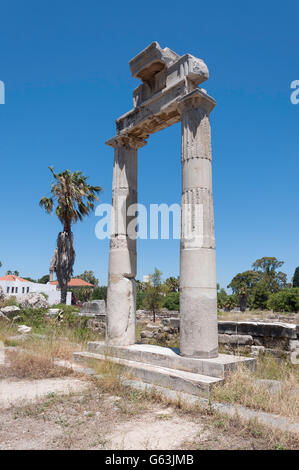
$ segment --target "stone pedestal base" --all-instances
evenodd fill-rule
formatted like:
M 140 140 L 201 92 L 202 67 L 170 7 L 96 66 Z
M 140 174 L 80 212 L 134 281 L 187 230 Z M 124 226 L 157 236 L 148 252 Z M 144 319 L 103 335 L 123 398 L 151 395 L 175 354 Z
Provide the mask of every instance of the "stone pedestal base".
M 180 356 L 178 348 L 166 348 L 154 345 L 137 344 L 129 346 L 108 346 L 103 342 L 88 342 L 88 352 L 82 352 L 74 353 L 74 361 L 86 363 L 97 361 L 103 361 L 107 360 L 119 364 L 126 373 L 143 382 L 166 387 L 181 392 L 189 393 L 195 395 L 208 397 L 212 386 L 223 381 L 228 372 L 234 370 L 241 364 L 254 369 L 256 365 L 255 359 L 251 358 L 221 354 L 216 358 L 211 359 L 191 358 Z

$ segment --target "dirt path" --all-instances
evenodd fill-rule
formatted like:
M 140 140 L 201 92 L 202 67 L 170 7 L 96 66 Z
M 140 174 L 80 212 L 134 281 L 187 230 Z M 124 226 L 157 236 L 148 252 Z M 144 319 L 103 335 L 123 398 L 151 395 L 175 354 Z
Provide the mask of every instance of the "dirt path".
M 262 435 L 258 429 L 241 426 L 224 417 L 211 416 L 197 410 L 190 411 L 180 410 L 166 404 L 151 401 L 132 391 L 127 391 L 118 396 L 105 390 L 95 381 L 71 377 L 63 378 L 25 381 L 23 380 L 5 379 L 0 382 L 0 388 L 11 396 L 0 403 L 1 420 L 0 425 L 0 449 L 151 449 L 270 449 L 283 446 L 279 438 L 274 440 Z M 289 446 L 296 446 L 296 442 L 291 440 Z
M 75 378 L 63 377 L 65 378 L 50 378 L 38 380 L 26 380 L 4 379 L 0 380 L 0 408 L 8 408 L 14 405 L 18 405 L 25 401 L 26 402 L 39 399 L 51 393 L 55 393 L 68 394 L 74 392 L 80 392 L 87 388 L 87 383 Z

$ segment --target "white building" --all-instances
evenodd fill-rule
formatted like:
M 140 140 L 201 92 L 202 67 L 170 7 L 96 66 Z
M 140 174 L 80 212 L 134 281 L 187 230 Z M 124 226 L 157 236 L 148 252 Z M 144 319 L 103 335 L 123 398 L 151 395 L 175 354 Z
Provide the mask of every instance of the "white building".
M 15 296 L 17 300 L 21 300 L 23 296 L 29 293 L 43 293 L 47 296 L 47 300 L 50 305 L 60 304 L 60 297 L 61 293 L 57 288 L 57 286 L 49 283 L 45 284 L 31 282 L 18 276 L 12 275 L 7 275 L 0 278 L 0 286 L 3 289 L 3 293 L 7 296 Z M 67 305 L 71 305 L 71 292 L 67 292 Z

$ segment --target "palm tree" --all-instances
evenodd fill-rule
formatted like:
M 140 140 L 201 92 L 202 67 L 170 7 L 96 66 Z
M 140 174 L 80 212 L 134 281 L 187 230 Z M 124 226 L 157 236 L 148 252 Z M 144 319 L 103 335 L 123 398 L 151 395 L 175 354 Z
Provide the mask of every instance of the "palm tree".
M 92 186 L 87 183 L 87 178 L 80 172 L 73 172 L 66 170 L 58 174 L 56 174 L 51 166 L 49 168 L 54 178 L 51 188 L 52 197 L 42 197 L 39 204 L 50 214 L 56 205 L 55 213 L 63 226 L 63 231 L 58 234 L 57 243 L 57 248 L 52 263 L 55 267 L 58 282 L 61 292 L 61 303 L 66 303 L 67 290 L 67 286 L 72 276 L 75 257 L 73 238 L 73 234 L 71 230 L 72 224 L 76 223 L 78 220 L 82 221 L 84 216 L 88 216 L 94 208 L 95 201 L 98 200 L 97 194 L 103 189 L 98 186 Z

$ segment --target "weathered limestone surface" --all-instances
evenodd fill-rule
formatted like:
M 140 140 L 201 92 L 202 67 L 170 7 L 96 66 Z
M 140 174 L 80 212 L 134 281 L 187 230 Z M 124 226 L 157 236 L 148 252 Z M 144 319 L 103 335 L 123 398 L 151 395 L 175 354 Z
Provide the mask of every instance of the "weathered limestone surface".
M 219 333 L 228 334 L 245 334 L 253 336 L 268 337 L 274 337 L 287 338 L 297 340 L 296 324 L 291 324 L 276 322 L 271 323 L 267 322 L 252 322 L 250 321 L 242 322 L 221 321 L 218 326 L 219 330 Z
M 136 312 L 135 304 L 136 292 L 136 239 L 129 235 L 130 223 L 134 217 L 127 214 L 128 208 L 132 205 L 137 203 L 137 149 L 144 144 L 137 139 L 122 137 L 117 137 L 108 142 L 115 148 L 113 177 L 112 202 L 114 211 L 111 223 L 111 231 L 107 301 L 107 340 L 110 345 L 126 345 L 135 343 L 135 334 Z
M 180 121 L 181 118 L 177 106 L 178 99 L 196 89 L 199 84 L 208 79 L 209 75 L 208 69 L 205 63 L 201 60 L 189 54 L 180 57 L 174 52 L 167 48 L 162 50 L 158 43 L 154 42 L 143 51 L 130 61 L 131 70 L 134 77 L 139 78 L 143 81 L 142 85 L 135 89 L 133 95 L 133 103 L 134 109 L 130 111 L 116 120 L 117 130 L 118 135 L 124 134 L 142 139 L 146 139 L 149 135 Z
M 182 117 L 182 173 L 181 230 L 180 285 L 180 346 L 181 354 L 187 356 L 212 358 L 218 356 L 217 303 L 215 246 L 213 205 L 212 195 L 211 142 L 209 114 L 215 105 L 215 101 L 199 90 L 194 90 L 179 101 L 178 108 Z
M 182 370 L 190 372 L 223 379 L 229 371 L 234 370 L 241 363 L 246 366 L 253 369 L 256 367 L 256 361 L 251 358 L 246 358 L 225 354 L 219 354 L 217 358 L 207 359 L 184 357 L 180 355 L 179 349 L 175 348 L 170 348 L 149 344 L 138 344 L 127 346 L 108 347 L 104 342 L 96 341 L 88 342 L 88 351 L 92 353 L 113 356 L 146 364 L 156 365 L 173 369 Z
M 106 314 L 106 310 L 105 301 L 103 300 L 94 300 L 92 301 L 83 303 L 83 304 L 80 310 L 80 314 L 88 315 L 90 314 L 94 316 L 100 315 L 104 315 Z

